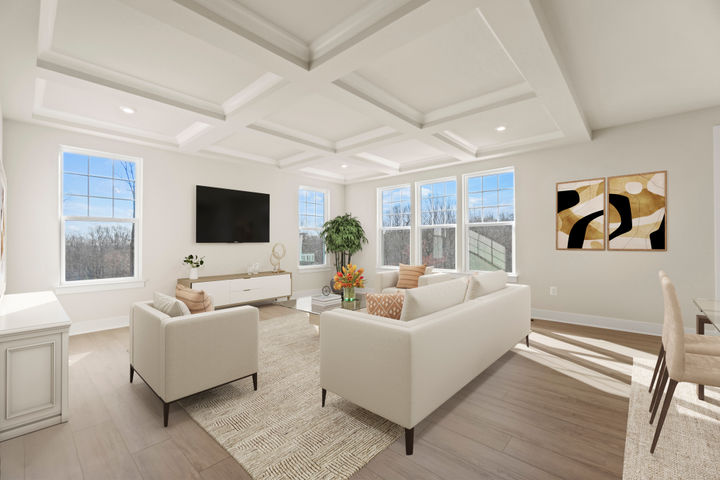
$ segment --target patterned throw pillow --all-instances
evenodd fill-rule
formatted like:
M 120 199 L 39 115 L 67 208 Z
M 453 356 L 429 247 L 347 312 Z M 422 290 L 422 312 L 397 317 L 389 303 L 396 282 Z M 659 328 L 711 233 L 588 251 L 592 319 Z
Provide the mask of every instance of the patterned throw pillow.
M 400 264 L 399 267 L 399 271 L 398 282 L 396 286 L 398 288 L 414 288 L 418 287 L 418 278 L 425 274 L 426 266 L 424 265 L 415 266 Z
M 401 314 L 405 296 L 403 293 L 382 293 L 378 294 L 366 294 L 366 302 L 367 312 L 372 315 L 382 316 L 388 318 L 395 319 L 399 319 Z
M 176 298 L 186 304 L 192 314 L 211 311 L 214 310 L 210 296 L 203 291 L 194 290 L 178 283 L 176 286 Z

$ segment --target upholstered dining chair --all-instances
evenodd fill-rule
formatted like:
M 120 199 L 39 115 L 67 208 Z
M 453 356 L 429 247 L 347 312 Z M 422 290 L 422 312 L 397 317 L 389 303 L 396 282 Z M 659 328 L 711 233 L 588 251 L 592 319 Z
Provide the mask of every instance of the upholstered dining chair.
M 667 389 L 650 451 L 653 454 L 678 382 L 687 382 L 712 386 L 720 386 L 720 356 L 690 353 L 686 349 L 686 340 L 680 308 L 674 285 L 667 276 L 661 276 L 661 280 L 664 302 L 664 323 L 667 329 L 664 357 L 664 367 L 660 375 L 660 379 L 656 388 L 655 400 L 651 408 L 652 412 L 650 422 L 652 424 L 661 401 L 662 394 L 667 384 Z
M 684 333 L 685 348 L 688 353 L 720 356 L 720 338 L 696 334 L 692 334 Z M 665 358 L 665 346 L 667 342 L 668 328 L 668 324 L 666 320 L 663 323 L 661 344 L 648 392 L 652 392 L 656 385 L 660 379 L 658 373 L 663 371 Z M 662 269 L 658 273 L 661 284 L 663 278 L 668 276 Z M 652 398 L 649 410 L 650 412 L 656 400 L 657 390 L 655 394 Z

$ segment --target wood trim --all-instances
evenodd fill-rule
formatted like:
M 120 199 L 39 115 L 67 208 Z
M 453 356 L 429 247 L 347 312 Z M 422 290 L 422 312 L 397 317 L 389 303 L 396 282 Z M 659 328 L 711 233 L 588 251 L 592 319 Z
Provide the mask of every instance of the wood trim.
M 605 251 L 607 247 L 607 181 L 605 177 L 597 177 L 599 178 L 594 178 L 556 182 L 556 194 L 555 196 L 556 204 L 554 213 L 556 226 L 555 231 L 555 238 L 556 250 L 565 251 L 580 251 L 584 252 L 595 251 Z M 597 181 L 596 180 L 602 181 L 604 185 L 603 214 L 603 249 L 567 248 L 560 248 L 558 240 L 558 226 L 557 222 L 558 208 L 558 200 L 559 186 L 562 184 Z
M 286 275 L 290 275 L 292 282 L 292 272 L 281 270 L 277 272 L 266 271 L 255 274 L 242 273 L 199 277 L 197 279 L 183 278 L 178 279 L 177 283 L 181 284 L 191 289 L 193 283 L 207 282 L 240 279 L 247 279 L 266 276 Z

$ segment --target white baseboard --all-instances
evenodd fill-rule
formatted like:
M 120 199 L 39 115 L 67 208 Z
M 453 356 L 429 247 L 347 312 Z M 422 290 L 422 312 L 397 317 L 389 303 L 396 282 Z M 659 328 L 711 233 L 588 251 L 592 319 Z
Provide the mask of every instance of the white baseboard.
M 129 326 L 129 316 L 127 315 L 119 316 L 72 323 L 70 329 L 69 334 L 70 336 L 106 330 L 125 327 Z
M 662 323 L 651 323 L 625 319 L 584 314 L 539 309 L 533 308 L 531 314 L 533 319 L 546 320 L 564 323 L 581 325 L 609 329 L 628 332 L 659 336 L 662 332 Z

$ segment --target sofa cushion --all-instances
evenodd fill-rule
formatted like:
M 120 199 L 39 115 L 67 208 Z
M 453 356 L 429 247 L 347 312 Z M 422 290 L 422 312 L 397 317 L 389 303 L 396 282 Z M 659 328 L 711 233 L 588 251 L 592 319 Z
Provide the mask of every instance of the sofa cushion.
M 405 296 L 404 293 L 390 293 L 372 294 L 366 294 L 366 307 L 369 314 L 395 319 L 399 319 L 401 314 Z
M 181 301 L 168 295 L 163 294 L 158 292 L 154 292 L 152 307 L 172 317 L 184 316 L 185 315 L 190 315 L 190 311 L 187 306 Z
M 398 282 L 396 286 L 398 288 L 405 288 L 405 289 L 418 287 L 418 278 L 425 273 L 426 267 L 425 265 L 413 266 L 411 265 L 399 264 L 399 271 Z
M 507 272 L 499 270 L 498 271 L 488 272 L 478 272 L 469 277 L 467 291 L 465 301 L 471 300 L 505 288 L 507 281 Z
M 459 278 L 454 280 L 433 284 L 405 291 L 405 298 L 400 320 L 408 321 L 416 319 L 464 302 L 467 286 L 467 280 L 464 278 Z
M 211 298 L 204 291 L 192 289 L 180 284 L 176 284 L 176 297 L 187 305 L 187 306 L 192 314 L 211 311 L 214 310 Z

